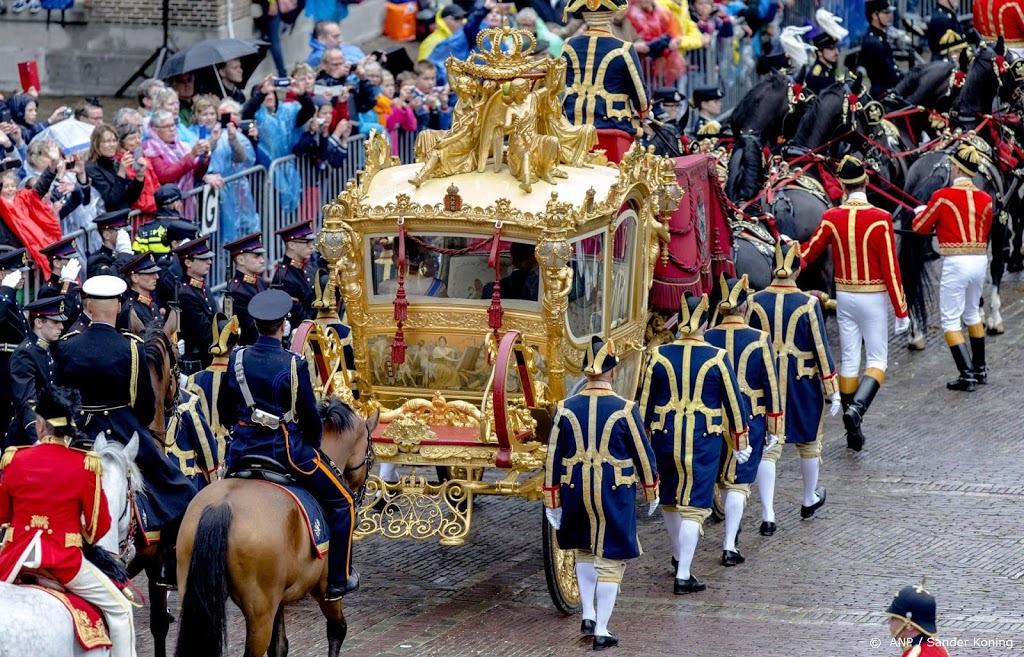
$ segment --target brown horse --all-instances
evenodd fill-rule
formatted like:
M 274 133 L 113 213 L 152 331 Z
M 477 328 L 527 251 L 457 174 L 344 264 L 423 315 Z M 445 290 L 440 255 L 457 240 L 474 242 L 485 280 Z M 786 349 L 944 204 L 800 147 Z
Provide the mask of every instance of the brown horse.
M 242 479 L 225 479 L 204 488 L 191 503 L 180 528 L 177 544 L 178 580 L 182 593 L 182 610 L 176 655 L 180 657 L 220 657 L 226 642 L 226 598 L 230 596 L 246 618 L 246 657 L 284 657 L 288 650 L 282 606 L 312 593 L 326 619 L 330 657 L 337 657 L 348 630 L 341 601 L 325 602 L 327 561 L 318 559 L 303 518 L 291 496 L 278 488 Z M 347 405 L 333 397 L 319 404 L 324 426 L 322 450 L 335 464 L 344 464 L 344 479 L 353 491 L 360 490 L 367 476 L 369 438 L 379 421 L 379 412 L 365 421 Z M 348 540 L 333 535 L 330 540 Z

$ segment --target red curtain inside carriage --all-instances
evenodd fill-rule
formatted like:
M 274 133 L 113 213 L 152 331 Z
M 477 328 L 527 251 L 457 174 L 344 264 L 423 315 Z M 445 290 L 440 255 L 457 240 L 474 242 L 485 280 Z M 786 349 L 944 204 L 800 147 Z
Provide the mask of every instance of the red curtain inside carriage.
M 664 248 L 656 265 L 651 293 L 651 309 L 675 313 L 679 311 L 682 295 L 688 291 L 696 294 L 709 293 L 720 274 L 735 275 L 730 234 L 725 207 L 721 204 L 717 190 L 719 183 L 713 157 L 704 153 L 675 158 L 677 181 L 683 193 L 679 208 L 669 216 L 667 225 L 671 238 L 666 252 Z

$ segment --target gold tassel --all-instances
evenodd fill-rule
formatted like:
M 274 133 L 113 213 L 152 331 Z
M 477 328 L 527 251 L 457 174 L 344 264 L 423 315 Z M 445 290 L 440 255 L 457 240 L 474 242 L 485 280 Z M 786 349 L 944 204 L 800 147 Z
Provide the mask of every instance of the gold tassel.
M 0 457 L 0 470 L 4 469 L 10 464 L 13 459 L 19 448 L 20 447 L 11 446 L 6 449 L 3 453 L 2 457 Z
M 85 453 L 84 466 L 86 470 L 93 473 L 98 477 L 102 476 L 102 467 L 99 455 L 93 451 L 89 451 Z

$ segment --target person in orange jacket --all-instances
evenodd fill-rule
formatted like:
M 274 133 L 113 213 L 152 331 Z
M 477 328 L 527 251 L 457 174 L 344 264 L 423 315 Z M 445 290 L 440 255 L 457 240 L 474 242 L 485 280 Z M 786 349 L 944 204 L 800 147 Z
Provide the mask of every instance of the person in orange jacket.
M 101 484 L 101 467 L 98 454 L 70 448 L 67 444 L 79 434 L 74 419 L 78 414 L 79 394 L 71 388 L 52 387 L 42 391 L 36 409 L 35 429 L 39 444 L 31 447 L 8 447 L 0 461 L 0 524 L 9 524 L 9 536 L 0 549 L 0 579 L 12 583 L 23 566 L 31 561 L 32 567 L 46 570 L 54 575 L 66 589 L 98 607 L 105 616 L 112 645 L 112 657 L 134 657 L 136 653 L 131 604 L 109 577 L 82 556 L 82 542 L 94 543 L 111 529 L 111 518 Z

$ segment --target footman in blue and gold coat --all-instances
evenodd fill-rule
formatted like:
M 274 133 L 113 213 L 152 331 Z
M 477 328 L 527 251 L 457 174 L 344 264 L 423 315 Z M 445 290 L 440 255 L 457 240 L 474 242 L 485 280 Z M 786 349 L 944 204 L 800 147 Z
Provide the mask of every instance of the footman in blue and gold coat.
M 709 304 L 707 296 L 684 298 L 681 308 L 680 339 L 657 348 L 651 355 L 646 369 L 640 403 L 645 425 L 649 430 L 661 477 L 660 494 L 666 526 L 673 545 L 676 570 L 674 592 L 680 594 L 700 591 L 707 587 L 690 574 L 690 567 L 704 521 L 711 513 L 715 484 L 717 480 L 723 439 L 739 463 L 746 462 L 751 452 L 747 439 L 748 428 L 740 390 L 727 352 L 706 342 L 703 337 L 709 318 Z
M 600 650 L 617 644 L 618 639 L 608 631 L 607 625 L 625 568 L 625 560 L 638 557 L 642 552 L 637 535 L 635 504 L 637 483 L 641 486 L 652 513 L 657 505 L 657 472 L 653 453 L 642 427 L 642 420 L 636 404 L 615 394 L 611 385 L 616 359 L 613 342 L 593 337 L 584 361 L 583 370 L 589 381 L 581 392 L 559 403 L 552 424 L 544 482 L 544 502 L 549 520 L 556 529 L 560 548 L 576 550 L 576 569 L 583 608 L 582 633 L 594 635 L 594 650 Z
M 783 410 L 780 400 L 776 369 L 776 360 L 770 337 L 766 332 L 750 327 L 744 318 L 747 307 L 748 281 L 746 274 L 740 279 L 726 279 L 723 273 L 720 282 L 720 300 L 717 309 L 723 318 L 720 324 L 706 332 L 705 339 L 709 343 L 725 350 L 728 354 L 736 375 L 749 427 L 748 439 L 752 452 L 746 463 L 738 463 L 729 449 L 722 449 L 722 470 L 720 476 L 720 486 L 724 489 L 725 533 L 722 562 L 726 566 L 733 566 L 744 562 L 744 557 L 737 549 L 736 542 L 744 507 L 764 454 L 781 449 L 777 446 L 783 433 Z
M 826 394 L 831 398 L 831 414 L 836 415 L 840 408 L 837 374 L 827 339 L 821 306 L 817 298 L 798 289 L 795 281 L 800 269 L 800 248 L 798 243 L 776 244 L 773 272 L 774 278 L 770 286 L 754 295 L 750 301 L 749 326 L 769 332 L 776 355 L 780 398 L 785 400 L 785 443 L 796 445 L 800 455 L 804 490 L 801 516 L 808 519 L 825 501 L 825 488 L 816 486 L 820 468 L 821 440 Z M 764 455 L 758 474 L 758 481 L 763 507 L 762 535 L 771 535 L 776 530 L 773 505 L 775 472 L 778 453 Z

